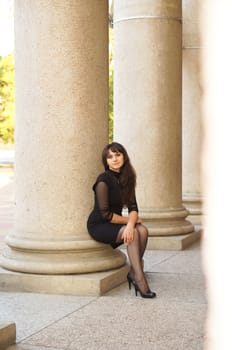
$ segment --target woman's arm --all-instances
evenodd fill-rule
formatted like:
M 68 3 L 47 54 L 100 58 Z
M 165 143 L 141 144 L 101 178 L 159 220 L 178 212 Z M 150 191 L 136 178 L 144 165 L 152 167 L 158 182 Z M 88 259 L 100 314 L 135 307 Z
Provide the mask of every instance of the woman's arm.
M 122 235 L 122 239 L 123 239 L 125 244 L 129 244 L 133 241 L 134 237 L 134 230 L 136 223 L 138 223 L 139 218 L 138 216 L 138 212 L 136 211 L 130 211 L 127 220 L 128 218 L 128 221 Z
M 113 213 L 113 214 L 112 218 L 110 222 L 114 224 L 125 224 L 125 226 L 128 222 L 128 217 L 126 217 Z
M 134 227 L 135 225 L 136 224 L 141 223 L 141 220 L 138 215 L 137 211 L 131 211 L 128 216 L 123 216 L 113 213 L 113 214 L 112 218 L 110 222 L 116 224 L 123 224 L 127 225 L 130 222 Z
M 135 224 L 140 222 L 141 221 L 138 217 L 137 208 L 137 206 L 134 211 L 131 207 L 128 216 L 124 216 L 111 212 L 110 212 L 108 200 L 108 187 L 106 183 L 101 181 L 100 182 L 96 184 L 95 190 L 96 192 L 98 205 L 101 216 L 104 221 L 108 221 L 114 224 L 119 224 L 128 225 L 129 228 L 130 226 L 130 232 L 132 228 L 134 228 Z
M 137 211 L 131 211 L 128 216 L 129 217 L 125 217 L 115 214 L 114 213 L 111 222 L 112 223 L 116 223 L 125 224 L 126 226 L 121 237 L 125 244 L 129 244 L 133 241 L 134 235 L 134 230 L 135 226 L 137 223 L 141 223 L 141 219 L 139 218 L 138 213 Z
M 114 224 L 122 224 L 126 225 L 128 222 L 128 218 L 112 212 L 110 210 L 108 198 L 108 193 L 109 189 L 107 184 L 105 182 L 101 181 L 96 184 L 95 189 L 99 211 L 101 216 L 104 221 L 106 221 L 110 222 Z
M 134 193 L 134 197 L 128 207 L 129 214 L 127 219 L 127 223 L 122 235 L 122 239 L 123 239 L 125 244 L 129 244 L 133 241 L 134 237 L 134 233 L 135 225 L 141 223 L 143 223 L 142 222 L 138 215 L 138 208 L 136 198 Z

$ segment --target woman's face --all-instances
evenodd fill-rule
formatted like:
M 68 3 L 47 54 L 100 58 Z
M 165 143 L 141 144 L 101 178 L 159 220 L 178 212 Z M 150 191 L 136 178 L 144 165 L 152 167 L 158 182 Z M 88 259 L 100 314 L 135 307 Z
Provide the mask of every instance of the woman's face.
M 116 172 L 120 172 L 120 170 L 124 163 L 124 158 L 123 153 L 116 151 L 118 152 L 112 152 L 110 149 L 107 156 L 107 163 L 109 167 L 109 169 Z

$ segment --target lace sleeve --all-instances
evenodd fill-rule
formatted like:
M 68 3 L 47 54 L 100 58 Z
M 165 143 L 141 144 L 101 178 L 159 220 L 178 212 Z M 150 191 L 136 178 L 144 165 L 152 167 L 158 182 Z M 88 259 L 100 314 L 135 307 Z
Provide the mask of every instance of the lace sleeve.
M 108 191 L 108 187 L 106 183 L 101 181 L 96 184 L 95 189 L 96 196 L 99 210 L 101 216 L 104 221 L 110 221 L 112 218 L 113 214 L 110 210 L 109 208 Z
M 128 212 L 135 211 L 139 212 L 138 211 L 138 207 L 135 195 L 134 194 L 133 200 L 129 203 L 128 208 Z

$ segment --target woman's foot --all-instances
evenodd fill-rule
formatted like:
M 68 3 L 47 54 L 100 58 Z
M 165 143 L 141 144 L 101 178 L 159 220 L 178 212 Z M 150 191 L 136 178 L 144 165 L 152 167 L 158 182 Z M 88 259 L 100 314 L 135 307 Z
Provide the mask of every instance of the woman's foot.
M 146 298 L 152 298 L 156 297 L 156 293 L 151 291 L 148 284 L 146 279 L 144 275 L 141 279 L 135 279 L 133 284 L 135 288 L 135 293 L 137 297 L 137 292 L 139 292 L 141 296 L 141 297 Z

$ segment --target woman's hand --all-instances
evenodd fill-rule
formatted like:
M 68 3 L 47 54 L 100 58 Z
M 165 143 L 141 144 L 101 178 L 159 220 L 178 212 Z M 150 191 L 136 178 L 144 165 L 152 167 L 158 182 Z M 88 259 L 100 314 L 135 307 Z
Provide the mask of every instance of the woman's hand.
M 138 216 L 136 223 L 137 224 L 142 224 L 142 219 Z
M 129 222 L 128 222 L 125 229 L 124 230 L 122 236 L 122 238 L 124 242 L 124 244 L 128 245 L 129 244 L 133 241 L 134 237 L 134 225 Z

